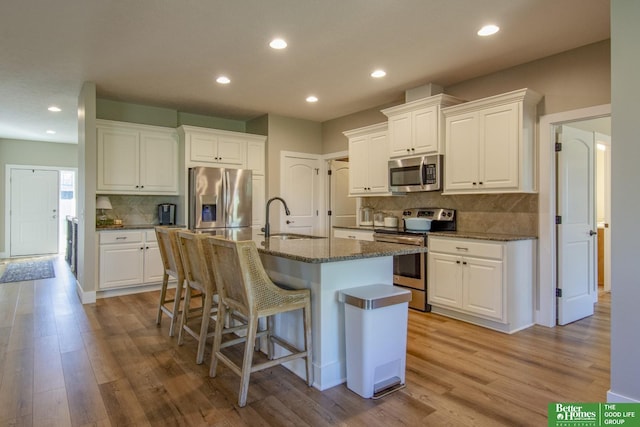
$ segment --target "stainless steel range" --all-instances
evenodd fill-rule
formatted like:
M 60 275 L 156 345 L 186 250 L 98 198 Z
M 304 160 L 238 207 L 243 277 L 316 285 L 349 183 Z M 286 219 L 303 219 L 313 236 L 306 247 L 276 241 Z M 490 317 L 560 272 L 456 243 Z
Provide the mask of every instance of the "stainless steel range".
M 375 228 L 374 237 L 375 241 L 387 242 L 420 246 L 427 246 L 427 236 L 430 231 L 456 231 L 456 213 L 454 209 L 434 208 L 414 208 L 403 211 L 403 219 L 400 223 L 398 228 Z M 412 299 L 408 306 L 412 308 L 423 311 L 431 311 L 431 307 L 427 302 L 428 285 L 427 280 L 427 253 L 394 256 L 394 285 L 408 288 L 412 293 Z

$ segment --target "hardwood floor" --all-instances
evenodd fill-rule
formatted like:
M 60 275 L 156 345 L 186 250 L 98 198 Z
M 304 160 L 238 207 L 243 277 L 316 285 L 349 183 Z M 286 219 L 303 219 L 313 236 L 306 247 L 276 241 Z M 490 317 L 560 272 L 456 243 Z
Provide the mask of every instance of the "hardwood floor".
M 216 379 L 208 378 L 209 344 L 204 365 L 195 365 L 196 342 L 188 337 L 180 348 L 168 334 L 168 321 L 159 328 L 154 323 L 158 292 L 103 299 L 92 305 L 82 306 L 75 292 L 73 278 L 62 258 L 55 262 L 56 279 L 0 284 L 0 425 L 38 426 L 146 426 L 199 425 L 224 426 L 336 425 L 361 426 L 481 426 L 546 425 L 548 402 L 603 402 L 609 387 L 609 337 L 610 295 L 602 294 L 594 316 L 564 327 L 548 328 L 535 326 L 510 336 L 435 315 L 409 311 L 406 388 L 378 400 L 364 400 L 341 385 L 320 393 L 280 366 L 253 374 L 246 408 L 237 407 L 239 377 L 221 365 Z

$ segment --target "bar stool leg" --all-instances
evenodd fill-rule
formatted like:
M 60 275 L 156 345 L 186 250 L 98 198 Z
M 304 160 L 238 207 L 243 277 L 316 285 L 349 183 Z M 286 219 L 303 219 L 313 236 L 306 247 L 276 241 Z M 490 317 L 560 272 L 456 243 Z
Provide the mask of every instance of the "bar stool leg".
M 304 321 L 304 331 L 305 335 L 304 340 L 305 350 L 307 351 L 306 362 L 307 383 L 310 387 L 313 382 L 313 362 L 312 344 L 311 335 L 311 319 L 310 306 L 303 307 Z
M 205 298 L 203 305 L 202 319 L 198 344 L 196 363 L 201 365 L 203 362 L 207 335 L 209 322 L 211 314 L 211 310 L 213 303 L 213 295 L 206 293 Z
M 156 322 L 157 325 L 160 325 L 163 311 L 162 308 L 165 302 L 166 296 L 166 292 L 169 278 L 168 274 L 164 273 L 163 276 L 163 281 L 161 289 L 159 305 L 158 306 L 158 310 Z
M 182 345 L 184 338 L 183 339 L 184 326 L 188 321 L 189 308 L 191 303 L 191 288 L 187 285 L 185 288 L 185 297 L 184 308 L 182 314 L 180 318 L 178 338 L 178 345 Z
M 178 320 L 183 287 L 183 279 L 179 278 L 177 283 L 176 288 L 174 299 L 173 310 L 173 316 L 171 320 L 170 328 L 169 332 L 169 336 L 173 337 L 175 334 L 175 327 Z M 167 293 L 166 292 L 166 288 L 163 284 L 163 292 Z M 185 308 L 189 308 L 186 305 Z
M 258 322 L 258 318 L 254 317 L 249 320 L 245 346 L 241 376 L 240 391 L 238 405 L 243 408 L 246 404 L 251 371 L 254 347 L 257 332 Z

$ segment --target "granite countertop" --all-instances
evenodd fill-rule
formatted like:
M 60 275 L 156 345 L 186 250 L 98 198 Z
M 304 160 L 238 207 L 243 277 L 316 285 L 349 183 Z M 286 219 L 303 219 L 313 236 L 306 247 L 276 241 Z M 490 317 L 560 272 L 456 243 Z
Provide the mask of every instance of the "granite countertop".
M 208 231 L 201 232 L 235 240 L 254 240 L 259 252 L 266 254 L 309 263 L 321 263 L 342 261 L 367 258 L 391 256 L 427 252 L 427 248 L 415 246 L 391 243 L 375 242 L 328 237 L 326 238 L 282 240 L 272 236 L 267 243 L 263 234 L 256 229 L 236 229 Z

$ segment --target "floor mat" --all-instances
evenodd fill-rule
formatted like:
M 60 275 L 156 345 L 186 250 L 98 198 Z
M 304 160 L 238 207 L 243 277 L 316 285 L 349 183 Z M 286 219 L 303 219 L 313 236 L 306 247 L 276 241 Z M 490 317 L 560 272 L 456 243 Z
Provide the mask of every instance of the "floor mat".
M 50 260 L 44 260 L 40 261 L 32 261 L 12 262 L 7 265 L 5 270 L 0 279 L 0 283 L 4 283 L 52 278 L 55 277 L 53 262 Z

